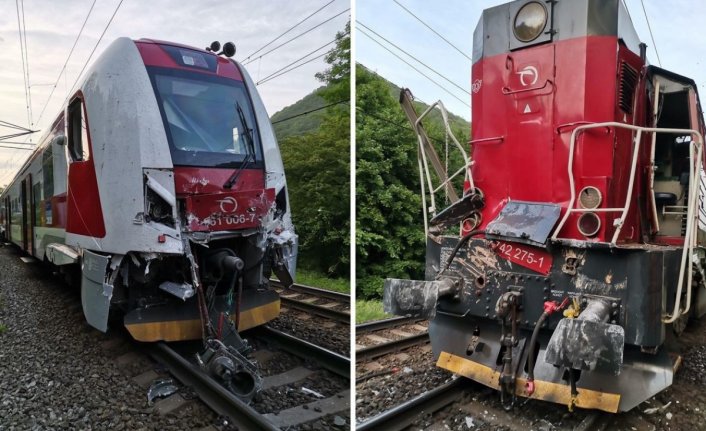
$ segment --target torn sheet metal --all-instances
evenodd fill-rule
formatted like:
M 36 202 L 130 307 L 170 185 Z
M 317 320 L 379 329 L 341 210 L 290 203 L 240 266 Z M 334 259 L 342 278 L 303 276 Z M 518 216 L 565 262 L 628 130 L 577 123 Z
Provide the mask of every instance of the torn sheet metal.
M 160 284 L 159 287 L 160 289 L 173 295 L 176 297 L 186 301 L 186 299 L 193 297 L 195 293 L 195 291 L 192 285 L 188 283 L 178 283 L 167 281 Z
M 73 264 L 77 263 L 79 259 L 79 254 L 75 249 L 67 245 L 58 243 L 51 243 L 46 246 L 45 251 L 45 255 L 50 262 L 58 266 Z
M 158 379 L 153 382 L 150 386 L 148 390 L 147 396 L 148 400 L 148 405 L 152 406 L 155 399 L 168 397 L 178 391 L 178 388 L 174 382 L 172 378 L 166 378 L 164 379 Z
M 103 332 L 107 331 L 109 309 L 113 291 L 113 285 L 108 283 L 106 278 L 111 256 L 104 256 L 86 250 L 83 252 L 82 267 L 82 273 L 81 294 L 82 306 L 85 318 L 90 325 Z
M 451 295 L 457 291 L 459 283 L 447 278 L 439 280 L 433 281 L 405 280 L 406 279 L 386 279 L 384 284 L 383 299 L 384 312 L 396 315 L 429 318 L 435 317 L 438 299 L 444 296 Z
M 489 223 L 486 229 L 486 238 L 518 242 L 541 247 L 546 247 L 547 240 L 560 215 L 560 206 L 555 204 L 515 201 L 509 201 L 494 220 Z

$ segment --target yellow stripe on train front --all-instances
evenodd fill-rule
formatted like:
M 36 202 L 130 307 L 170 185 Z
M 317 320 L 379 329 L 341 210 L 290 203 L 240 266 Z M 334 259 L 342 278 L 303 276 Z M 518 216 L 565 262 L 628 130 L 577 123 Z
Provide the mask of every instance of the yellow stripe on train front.
M 446 352 L 442 352 L 437 362 L 437 366 L 466 377 L 492 388 L 499 389 L 500 372 L 486 366 Z M 579 388 L 575 406 L 586 409 L 596 409 L 612 413 L 616 413 L 619 407 L 621 395 Z M 565 405 L 569 405 L 571 401 L 571 391 L 569 386 L 545 381 L 535 380 L 535 391 L 530 398 L 543 400 Z M 516 386 L 516 394 L 523 397 L 528 397 L 525 387 L 526 379 L 517 377 Z
M 144 342 L 167 341 L 182 341 L 198 339 L 202 337 L 200 319 L 185 320 L 159 321 L 153 322 L 129 324 L 125 325 L 132 336 L 135 340 Z M 250 309 L 241 311 L 239 331 L 243 331 L 258 326 L 262 325 L 278 317 L 280 310 L 280 301 L 279 300 Z

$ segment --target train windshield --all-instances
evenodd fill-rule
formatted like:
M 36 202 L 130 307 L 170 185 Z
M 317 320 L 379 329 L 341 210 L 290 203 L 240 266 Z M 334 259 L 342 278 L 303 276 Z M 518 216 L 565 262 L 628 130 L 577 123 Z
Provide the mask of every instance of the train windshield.
M 248 93 L 243 82 L 199 73 L 170 69 L 148 68 L 165 126 L 174 166 L 190 166 L 236 168 L 242 166 L 244 161 L 251 167 L 262 163 L 262 154 L 255 116 Z

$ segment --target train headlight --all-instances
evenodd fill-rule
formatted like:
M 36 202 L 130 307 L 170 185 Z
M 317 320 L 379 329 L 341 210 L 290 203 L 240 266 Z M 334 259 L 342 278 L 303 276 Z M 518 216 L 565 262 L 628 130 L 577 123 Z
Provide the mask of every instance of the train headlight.
M 526 4 L 520 9 L 514 19 L 513 30 L 515 37 L 522 42 L 526 43 L 534 40 L 541 35 L 546 25 L 548 17 L 548 12 L 544 5 L 538 2 L 534 1 Z
M 602 196 L 600 190 L 595 187 L 591 186 L 587 186 L 582 189 L 579 194 L 579 203 L 582 208 L 587 209 L 594 209 L 599 207 L 602 201 Z
M 596 235 L 600 229 L 601 225 L 600 219 L 596 213 L 586 212 L 581 215 L 578 220 L 577 225 L 578 229 L 582 235 L 588 237 L 592 237 Z

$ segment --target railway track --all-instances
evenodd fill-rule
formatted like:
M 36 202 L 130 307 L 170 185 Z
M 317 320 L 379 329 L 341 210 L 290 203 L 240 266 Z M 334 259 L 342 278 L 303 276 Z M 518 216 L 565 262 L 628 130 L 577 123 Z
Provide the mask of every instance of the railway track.
M 207 375 L 193 362 L 164 343 L 144 346 L 146 350 L 153 359 L 164 365 L 171 374 L 185 386 L 190 387 L 204 403 L 239 429 L 259 431 L 263 430 L 295 429 L 305 423 L 338 413 L 347 417 L 351 392 L 347 389 L 328 397 L 318 394 L 320 399 L 285 409 L 278 412 L 261 412 L 240 400 Z M 350 377 L 350 359 L 278 330 L 264 326 L 246 332 L 245 337 L 267 343 L 327 370 L 348 381 Z M 294 384 L 317 371 L 308 368 L 296 367 L 284 372 L 264 377 L 263 388 L 268 391 Z M 286 394 L 286 389 L 281 393 Z
M 424 345 L 429 343 L 429 339 L 428 332 L 424 326 L 419 325 L 421 319 L 403 318 L 394 318 L 370 322 L 356 326 L 357 347 L 356 350 L 356 362 L 362 362 L 372 360 L 376 358 L 408 349 L 412 347 Z M 372 341 L 373 345 L 368 343 Z
M 483 420 L 478 417 L 494 419 L 495 423 L 489 423 L 514 431 L 526 431 L 526 425 L 514 422 L 510 413 L 504 412 L 490 406 L 483 406 L 483 413 L 478 409 L 468 408 L 465 395 L 479 392 L 479 384 L 461 377 L 456 377 L 442 385 L 421 394 L 393 408 L 379 414 L 357 425 L 355 430 L 364 431 L 398 431 L 408 429 L 426 429 L 432 424 L 439 429 L 454 429 L 453 424 L 449 424 L 449 416 L 443 414 L 444 409 L 464 411 L 463 415 L 472 419 L 462 429 L 468 429 L 477 426 Z M 564 429 L 575 431 L 602 431 L 609 428 L 615 416 L 608 413 L 597 411 L 581 411 L 574 413 L 580 417 L 578 424 Z M 535 424 L 541 429 L 559 429 L 548 423 L 540 420 Z M 421 420 L 430 416 L 432 419 L 420 425 Z
M 356 430 L 364 431 L 368 430 L 385 431 L 395 431 L 402 430 L 411 426 L 423 415 L 430 415 L 459 400 L 463 397 L 464 392 L 468 387 L 469 383 L 466 379 L 460 378 L 456 378 L 439 387 L 433 389 L 417 396 L 404 403 L 382 413 L 356 426 Z
M 350 295 L 342 293 L 299 284 L 295 284 L 289 288 L 285 289 L 279 281 L 272 279 L 270 281 L 280 295 L 281 303 L 287 307 L 322 317 L 342 323 L 350 324 Z

